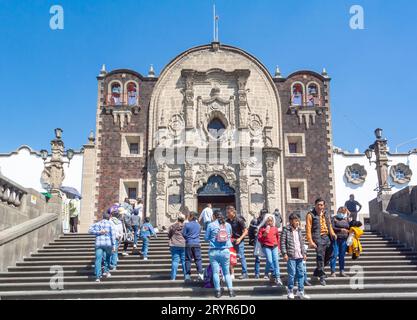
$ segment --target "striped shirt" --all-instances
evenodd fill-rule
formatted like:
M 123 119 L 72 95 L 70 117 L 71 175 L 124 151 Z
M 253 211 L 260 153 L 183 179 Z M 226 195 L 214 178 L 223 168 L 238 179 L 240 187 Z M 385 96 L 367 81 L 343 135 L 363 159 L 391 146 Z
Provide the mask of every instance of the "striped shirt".
M 96 240 L 95 244 L 96 248 L 99 247 L 115 247 L 116 241 L 116 231 L 110 222 L 110 221 L 104 219 L 94 224 L 89 228 L 89 232 L 90 234 L 94 234 L 96 236 Z M 103 234 L 100 232 L 103 230 L 107 231 Z
M 321 235 L 325 235 L 329 234 L 329 232 L 326 221 L 326 217 L 324 213 L 323 212 L 320 216 L 320 233 Z

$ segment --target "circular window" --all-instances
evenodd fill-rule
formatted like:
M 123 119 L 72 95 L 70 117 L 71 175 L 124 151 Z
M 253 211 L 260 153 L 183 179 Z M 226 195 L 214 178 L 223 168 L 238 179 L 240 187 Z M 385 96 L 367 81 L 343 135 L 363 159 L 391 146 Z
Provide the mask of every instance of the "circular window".
M 216 118 L 215 118 L 211 120 L 208 125 L 208 130 L 211 135 L 217 139 L 217 138 L 221 137 L 224 132 L 226 128 L 224 124 L 220 119 Z

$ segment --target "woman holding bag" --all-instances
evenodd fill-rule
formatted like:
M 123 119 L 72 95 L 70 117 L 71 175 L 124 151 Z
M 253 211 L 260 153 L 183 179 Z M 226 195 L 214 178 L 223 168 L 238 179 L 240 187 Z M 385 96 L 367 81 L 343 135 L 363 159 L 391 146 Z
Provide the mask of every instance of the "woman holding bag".
M 336 277 L 336 264 L 338 258 L 339 263 L 340 275 L 342 277 L 348 277 L 344 271 L 345 267 L 345 256 L 348 246 L 347 241 L 349 234 L 349 222 L 348 218 L 350 213 L 346 207 L 340 207 L 338 210 L 337 215 L 332 218 L 332 225 L 333 229 L 337 236 L 337 239 L 333 241 L 333 256 L 330 261 L 331 274 L 330 277 Z
M 283 284 L 280 278 L 279 255 L 279 248 L 280 242 L 279 231 L 275 224 L 275 217 L 270 214 L 266 214 L 263 221 L 261 224 L 258 236 L 258 240 L 262 247 L 265 256 L 267 260 L 268 265 L 273 267 L 273 276 L 275 284 L 282 286 Z

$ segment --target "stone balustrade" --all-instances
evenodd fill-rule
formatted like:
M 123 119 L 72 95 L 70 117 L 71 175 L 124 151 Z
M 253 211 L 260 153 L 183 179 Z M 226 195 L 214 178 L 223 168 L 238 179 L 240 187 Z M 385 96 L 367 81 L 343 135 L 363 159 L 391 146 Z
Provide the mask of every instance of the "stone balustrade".
M 6 204 L 14 207 L 18 207 L 22 204 L 22 200 L 23 196 L 27 194 L 27 192 L 24 187 L 23 187 L 7 178 L 0 174 L 0 203 Z

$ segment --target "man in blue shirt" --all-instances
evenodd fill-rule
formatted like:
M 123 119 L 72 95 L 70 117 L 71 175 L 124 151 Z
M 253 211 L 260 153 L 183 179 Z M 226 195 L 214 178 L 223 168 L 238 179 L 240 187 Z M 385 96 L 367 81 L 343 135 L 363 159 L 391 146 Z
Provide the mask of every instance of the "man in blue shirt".
M 186 274 L 185 281 L 191 280 L 191 265 L 193 259 L 196 265 L 197 271 L 199 275 L 199 279 L 202 281 L 204 280 L 204 276 L 203 272 L 201 252 L 200 239 L 200 235 L 201 227 L 197 220 L 197 213 L 193 212 L 190 212 L 188 218 L 189 222 L 185 224 L 182 232 L 183 236 L 186 241 L 186 257 L 185 262 L 186 270 Z
M 350 215 L 351 221 L 357 221 L 358 215 L 358 214 L 362 208 L 362 206 L 359 202 L 355 200 L 355 198 L 353 194 L 351 194 L 349 200 L 345 202 L 345 206 L 349 211 L 351 213 Z M 356 208 L 359 206 L 359 209 Z

